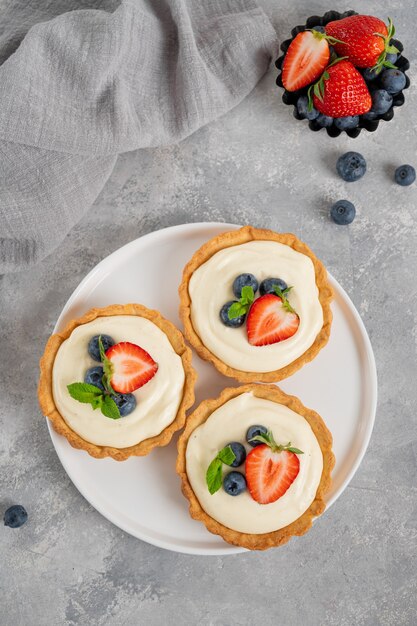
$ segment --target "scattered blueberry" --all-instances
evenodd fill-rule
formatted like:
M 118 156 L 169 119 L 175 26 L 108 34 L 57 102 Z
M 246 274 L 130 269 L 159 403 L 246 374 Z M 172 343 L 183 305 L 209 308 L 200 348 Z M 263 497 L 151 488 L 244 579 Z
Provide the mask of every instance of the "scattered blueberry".
M 387 112 L 391 108 L 393 99 L 391 94 L 390 94 L 384 89 L 378 89 L 372 93 L 372 105 L 371 109 L 369 113 L 374 113 L 377 115 L 381 115 Z
M 325 33 L 325 29 L 324 26 L 319 25 L 311 27 L 313 28 L 311 29 L 321 33 Z
M 6 510 L 4 514 L 4 525 L 13 528 L 17 528 L 21 526 L 27 522 L 28 516 L 26 509 L 21 505 L 13 505 Z
M 356 210 L 354 206 L 350 201 L 346 200 L 340 200 L 331 207 L 330 213 L 334 222 L 339 225 L 347 225 L 351 223 L 355 218 Z
M 243 287 L 248 286 L 252 287 L 255 294 L 258 289 L 258 282 L 254 275 L 249 273 L 245 273 L 237 276 L 233 283 L 233 292 L 237 299 L 241 298 L 241 294 Z
M 319 115 L 316 119 L 317 123 L 322 127 L 326 128 L 330 127 L 333 123 L 333 117 L 328 116 L 323 114 L 319 114 Z
M 275 294 L 275 286 L 283 292 L 288 287 L 287 283 L 283 280 L 279 278 L 267 278 L 262 281 L 260 285 L 260 295 L 262 296 L 266 294 Z
M 97 335 L 91 338 L 88 345 L 88 352 L 93 359 L 100 362 L 101 361 L 100 354 L 99 345 L 98 341 L 100 336 L 101 338 L 104 350 L 105 351 L 116 343 L 114 341 L 110 336 L 103 334 L 104 335 Z
M 243 325 L 245 321 L 246 315 L 241 316 L 233 319 L 229 319 L 228 314 L 230 308 L 232 304 L 236 303 L 238 301 L 229 301 L 223 305 L 220 311 L 220 318 L 223 324 L 232 328 L 237 328 Z
M 300 96 L 298 99 L 296 104 L 299 115 L 308 120 L 313 120 L 318 117 L 319 113 L 314 107 L 309 111 L 308 108 L 308 96 Z
M 381 74 L 380 81 L 382 86 L 387 92 L 391 94 L 395 94 L 402 90 L 406 84 L 406 77 L 404 73 L 397 69 L 385 69 Z
M 376 69 L 369 67 L 370 68 L 366 68 L 363 72 L 363 76 L 365 80 L 369 82 L 373 81 L 379 76 L 380 72 Z
M 132 393 L 128 393 L 124 394 L 111 395 L 111 399 L 112 398 L 116 404 L 119 410 L 121 417 L 123 417 L 133 412 L 136 407 L 137 402 L 135 397 Z
M 353 182 L 359 180 L 366 173 L 366 161 L 360 153 L 352 151 L 350 151 L 340 156 L 338 160 L 337 159 L 336 169 L 341 178 L 347 182 Z
M 255 437 L 267 433 L 267 428 L 262 425 L 253 425 L 248 428 L 246 435 L 246 438 L 247 442 L 253 447 L 257 447 L 255 446 L 261 445 L 262 442 L 258 441 L 250 441 Z
M 358 126 L 359 120 L 359 116 L 347 116 L 345 117 L 335 118 L 334 123 L 336 127 L 340 130 L 344 130 L 356 128 Z
M 102 366 L 95 366 L 89 369 L 88 369 L 86 373 L 84 378 L 84 382 L 95 386 L 104 391 L 104 386 L 102 380 L 104 373 Z
M 235 496 L 239 495 L 246 490 L 246 480 L 244 475 L 237 471 L 233 471 L 226 474 L 223 480 L 223 487 L 225 491 L 228 495 Z
M 395 170 L 395 182 L 402 186 L 409 186 L 415 181 L 416 177 L 416 173 L 415 169 L 410 165 L 406 164 L 402 165 Z
M 235 459 L 230 465 L 232 467 L 237 467 L 244 463 L 244 462 L 246 458 L 246 451 L 244 447 L 241 443 L 237 442 L 230 442 L 227 446 L 230 446 L 236 458 Z
M 387 53 L 386 56 L 385 60 L 390 63 L 395 64 L 397 60 L 398 56 L 396 53 Z

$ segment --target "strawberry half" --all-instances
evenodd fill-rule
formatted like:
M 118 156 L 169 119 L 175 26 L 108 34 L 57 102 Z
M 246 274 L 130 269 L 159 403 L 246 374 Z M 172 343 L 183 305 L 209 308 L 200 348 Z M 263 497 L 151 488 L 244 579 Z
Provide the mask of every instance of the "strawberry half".
M 282 297 L 272 294 L 267 294 L 255 300 L 250 309 L 246 319 L 248 340 L 251 345 L 258 346 L 263 346 L 279 342 L 289 338 L 295 334 L 299 326 L 300 321 L 298 315 L 291 306 L 282 291 Z
M 270 431 L 265 435 L 261 435 L 255 438 L 266 443 L 255 446 L 247 456 L 245 464 L 245 473 L 248 489 L 253 499 L 260 504 L 268 504 L 274 502 L 284 495 L 296 478 L 299 472 L 300 466 L 298 455 L 304 452 L 292 447 L 290 442 L 285 446 L 277 445 Z
M 360 115 L 369 111 L 372 105 L 372 99 L 365 81 L 362 76 L 352 63 L 346 60 L 337 60 L 333 64 L 329 65 L 318 82 L 309 89 L 309 98 L 311 98 L 311 91 L 313 91 L 313 103 L 315 108 L 325 115 L 330 116 L 335 118 Z
M 287 51 L 283 62 L 282 71 L 282 82 L 285 88 L 289 91 L 295 91 L 313 82 L 320 76 L 327 65 L 330 57 L 330 51 L 328 42 L 325 35 L 316 31 L 305 31 L 297 34 L 291 43 Z
M 158 370 L 158 365 L 146 351 L 137 345 L 129 342 L 121 342 L 110 347 L 105 354 L 108 361 L 110 361 L 111 374 L 110 383 L 115 392 L 124 394 L 129 393 L 138 389 L 151 380 Z
M 341 40 L 333 44 L 336 51 L 339 56 L 347 57 L 349 61 L 358 67 L 380 67 L 384 66 L 393 67 L 392 63 L 386 62 L 386 54 L 399 52 L 396 48 L 390 45 L 390 41 L 396 32 L 391 20 L 389 22 L 388 29 L 383 21 L 373 16 L 361 15 L 354 15 L 328 23 L 325 28 L 326 34 Z

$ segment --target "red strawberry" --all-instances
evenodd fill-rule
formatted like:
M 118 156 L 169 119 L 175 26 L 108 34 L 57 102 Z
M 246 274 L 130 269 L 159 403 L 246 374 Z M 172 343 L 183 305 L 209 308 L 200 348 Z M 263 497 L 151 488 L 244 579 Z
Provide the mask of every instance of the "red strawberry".
M 284 495 L 296 478 L 299 472 L 300 464 L 297 454 L 303 454 L 303 451 L 291 447 L 291 442 L 285 446 L 277 445 L 274 440 L 271 431 L 260 437 L 267 443 L 258 445 L 247 455 L 245 465 L 245 472 L 248 489 L 253 499 L 260 504 L 266 504 L 274 502 Z
M 394 46 L 390 46 L 390 41 L 396 32 L 390 19 L 388 29 L 383 21 L 373 16 L 361 15 L 355 15 L 339 20 L 328 23 L 325 28 L 327 34 L 340 41 L 333 44 L 336 51 L 339 56 L 348 57 L 349 61 L 358 67 L 368 67 L 381 66 L 385 65 L 386 52 L 399 52 Z M 391 62 L 386 65 L 392 66 Z
M 247 318 L 247 328 L 248 340 L 251 345 L 258 346 L 264 346 L 282 341 L 294 335 L 299 327 L 299 317 L 290 304 L 283 293 L 282 298 L 277 295 L 271 294 L 267 294 L 255 300 L 250 309 Z
M 320 76 L 327 65 L 330 57 L 329 45 L 324 34 L 315 31 L 305 31 L 297 34 L 291 43 L 287 51 L 283 62 L 282 71 L 282 82 L 285 88 L 289 91 L 295 91 L 313 82 Z
M 129 393 L 139 388 L 148 382 L 156 373 L 158 369 L 158 365 L 146 351 L 137 345 L 129 342 L 121 342 L 110 347 L 106 352 L 106 357 L 110 362 L 112 371 L 110 381 L 112 388 L 119 393 Z
M 359 71 L 355 68 L 351 62 L 344 60 L 340 60 L 329 66 L 323 74 L 319 82 L 314 85 L 313 90 L 313 103 L 315 108 L 325 115 L 337 118 L 342 117 L 360 115 L 369 111 L 372 105 L 372 99 L 367 87 L 366 83 Z

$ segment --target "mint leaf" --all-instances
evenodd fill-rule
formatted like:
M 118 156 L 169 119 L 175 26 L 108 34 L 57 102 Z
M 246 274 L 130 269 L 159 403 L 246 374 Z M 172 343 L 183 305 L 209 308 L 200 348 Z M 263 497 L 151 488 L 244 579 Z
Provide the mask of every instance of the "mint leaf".
M 231 447 L 229 445 L 220 450 L 216 458 L 217 458 L 222 462 L 225 464 L 230 466 L 236 458 L 236 456 L 233 451 Z
M 216 456 L 213 460 L 208 467 L 206 474 L 206 481 L 210 494 L 212 495 L 217 492 L 220 488 L 222 483 L 222 463 L 220 459 Z
M 102 413 L 107 417 L 113 419 L 118 419 L 121 417 L 120 412 L 115 402 L 110 396 L 107 395 L 103 397 L 103 402 L 101 408 Z
M 254 300 L 254 292 L 252 287 L 250 286 L 244 286 L 241 291 L 241 295 L 240 302 L 245 305 L 246 304 L 251 304 Z
M 239 302 L 236 302 L 231 305 L 229 309 L 228 314 L 229 319 L 234 319 L 246 314 L 247 308 Z
M 68 385 L 67 388 L 71 397 L 83 403 L 90 403 L 96 397 L 102 395 L 102 391 L 97 387 L 93 385 L 86 383 L 77 382 Z

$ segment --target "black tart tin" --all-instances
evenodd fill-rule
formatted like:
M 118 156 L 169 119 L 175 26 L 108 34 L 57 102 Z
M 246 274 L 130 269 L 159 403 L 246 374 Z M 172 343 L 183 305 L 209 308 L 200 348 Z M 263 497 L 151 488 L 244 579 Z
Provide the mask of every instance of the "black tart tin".
M 337 137 L 344 131 L 349 137 L 354 138 L 358 136 L 363 129 L 373 133 L 377 128 L 381 120 L 388 121 L 392 120 L 394 116 L 394 107 L 399 107 L 403 105 L 405 100 L 403 91 L 409 87 L 410 81 L 406 73 L 410 66 L 409 61 L 403 55 L 403 45 L 396 38 L 395 43 L 400 52 L 395 64 L 399 70 L 406 74 L 406 84 L 403 90 L 393 95 L 393 102 L 391 107 L 386 113 L 379 115 L 373 120 L 364 119 L 363 115 L 359 116 L 359 123 L 357 127 L 352 129 L 342 130 L 338 129 L 334 123 L 329 127 L 325 128 L 321 126 L 314 119 L 308 122 L 309 128 L 313 131 L 318 131 L 324 129 L 330 137 Z M 305 24 L 294 27 L 291 32 L 291 38 L 286 40 L 281 43 L 280 48 L 283 53 L 276 61 L 275 65 L 279 72 L 276 83 L 279 87 L 283 88 L 281 77 L 281 70 L 285 54 L 289 46 L 297 34 L 307 29 L 311 29 L 315 26 L 326 26 L 327 23 L 344 18 L 349 16 L 359 14 L 355 11 L 348 11 L 341 13 L 334 11 L 328 11 L 322 16 L 312 16 L 307 19 Z M 282 100 L 286 105 L 293 106 L 294 110 L 293 112 L 294 116 L 297 120 L 305 120 L 297 111 L 296 103 L 299 97 L 307 94 L 309 85 L 297 91 L 291 92 L 284 89 Z M 373 88 L 381 88 L 378 78 L 371 82 Z M 368 87 L 371 85 L 367 83 Z

